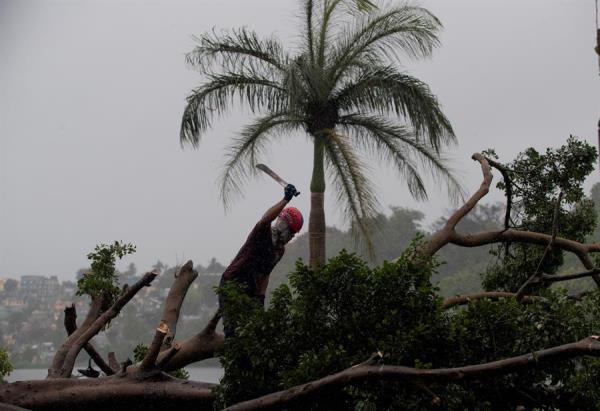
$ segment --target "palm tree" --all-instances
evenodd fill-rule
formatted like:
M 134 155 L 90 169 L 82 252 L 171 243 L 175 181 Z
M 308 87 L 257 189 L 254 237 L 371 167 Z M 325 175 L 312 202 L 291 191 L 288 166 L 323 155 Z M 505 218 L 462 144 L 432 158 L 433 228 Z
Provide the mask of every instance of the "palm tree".
M 254 165 L 270 138 L 300 130 L 306 132 L 314 146 L 309 224 L 310 262 L 313 267 L 325 261 L 325 225 L 324 200 L 326 167 L 348 218 L 368 242 L 370 235 L 368 221 L 372 221 L 378 206 L 371 184 L 365 173 L 366 164 L 361 152 L 371 153 L 393 164 L 404 179 L 413 197 L 424 200 L 427 195 L 421 172 L 426 170 L 447 183 L 451 194 L 456 194 L 460 188 L 440 157 L 440 149 L 456 140 L 451 125 L 441 110 L 438 101 L 425 83 L 399 70 L 401 58 L 423 58 L 429 56 L 438 42 L 437 34 L 442 24 L 424 8 L 405 4 L 383 8 L 362 0 L 303 0 L 303 30 L 301 43 L 294 54 L 287 52 L 278 40 L 272 37 L 262 39 L 254 32 L 244 28 L 219 33 L 209 32 L 196 38 L 198 45 L 186 58 L 205 77 L 205 81 L 188 96 L 180 133 L 181 142 L 197 147 L 201 136 L 211 125 L 213 119 L 224 114 L 237 100 L 258 117 L 243 129 L 230 146 L 221 180 L 221 195 L 226 207 L 233 193 L 239 193 L 243 182 L 255 174 Z

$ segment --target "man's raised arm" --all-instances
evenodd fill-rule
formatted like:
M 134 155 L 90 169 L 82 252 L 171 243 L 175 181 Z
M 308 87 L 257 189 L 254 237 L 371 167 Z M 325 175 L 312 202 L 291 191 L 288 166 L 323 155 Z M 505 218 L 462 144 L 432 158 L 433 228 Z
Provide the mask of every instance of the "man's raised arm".
M 270 223 L 274 221 L 285 207 L 291 200 L 295 196 L 299 194 L 294 185 L 288 184 L 284 190 L 284 198 L 277 203 L 266 211 L 262 217 L 259 223 Z

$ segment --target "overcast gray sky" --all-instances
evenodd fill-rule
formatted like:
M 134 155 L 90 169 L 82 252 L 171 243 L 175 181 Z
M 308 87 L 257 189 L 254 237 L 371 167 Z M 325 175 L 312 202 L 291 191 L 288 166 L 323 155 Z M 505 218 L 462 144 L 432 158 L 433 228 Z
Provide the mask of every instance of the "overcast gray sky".
M 0 0 L 0 277 L 16 277 L 26 274 L 55 275 L 68 280 L 86 263 L 85 255 L 98 243 L 118 239 L 136 243 L 138 252 L 122 264 L 134 261 L 140 270 L 147 270 L 158 259 L 171 265 L 189 259 L 204 264 L 213 256 L 228 264 L 262 212 L 282 195 L 280 187 L 263 177 L 247 186 L 247 194 L 226 215 L 218 196 L 217 181 L 225 147 L 246 117 L 239 111 L 216 123 L 197 151 L 179 147 L 178 131 L 186 94 L 202 80 L 184 64 L 184 54 L 193 48 L 192 36 L 214 28 L 250 27 L 265 35 L 275 34 L 292 45 L 298 28 L 298 0 Z M 430 84 L 454 126 L 460 143 L 450 154 L 453 165 L 468 190 L 476 189 L 481 173 L 469 157 L 474 152 L 493 146 L 505 161 L 526 147 L 560 146 L 571 133 L 596 144 L 596 125 L 600 111 L 598 96 L 598 62 L 593 50 L 595 38 L 594 0 L 425 0 L 420 1 L 443 21 L 442 46 L 428 61 L 406 64 L 405 70 Z M 266 161 L 305 193 L 294 202 L 307 214 L 309 205 L 308 186 L 313 150 L 299 134 L 274 146 Z M 381 204 L 419 208 L 428 214 L 429 222 L 442 214 L 449 205 L 443 192 L 432 186 L 430 202 L 415 203 L 390 168 L 373 168 Z M 327 204 L 328 223 L 344 227 L 332 201 Z M 599 179 L 596 172 L 588 182 L 588 187 Z

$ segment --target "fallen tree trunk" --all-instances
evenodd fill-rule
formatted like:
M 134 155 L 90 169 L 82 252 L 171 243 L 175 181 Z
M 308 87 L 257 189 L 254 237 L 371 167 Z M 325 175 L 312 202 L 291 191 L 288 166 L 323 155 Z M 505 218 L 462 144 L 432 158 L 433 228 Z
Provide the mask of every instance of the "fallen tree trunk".
M 523 355 L 481 364 L 452 368 L 430 369 L 420 369 L 402 366 L 388 365 L 372 365 L 368 362 L 357 365 L 326 377 L 287 389 L 227 407 L 225 411 L 246 411 L 271 408 L 280 408 L 286 404 L 300 399 L 309 397 L 330 388 L 344 386 L 357 382 L 373 379 L 406 380 L 428 382 L 446 382 L 457 381 L 470 378 L 477 378 L 516 371 L 551 360 L 570 358 L 583 355 L 600 356 L 600 336 L 591 336 L 580 341 L 546 349 Z
M 141 410 L 180 410 L 184 409 L 211 410 L 214 399 L 214 384 L 175 379 L 161 372 L 156 372 L 143 375 L 138 373 L 113 376 L 99 379 L 85 379 L 59 378 L 31 381 L 24 381 L 0 385 L 0 403 L 5 403 L 33 410 L 54 411 L 84 410 L 88 411 L 114 409 Z

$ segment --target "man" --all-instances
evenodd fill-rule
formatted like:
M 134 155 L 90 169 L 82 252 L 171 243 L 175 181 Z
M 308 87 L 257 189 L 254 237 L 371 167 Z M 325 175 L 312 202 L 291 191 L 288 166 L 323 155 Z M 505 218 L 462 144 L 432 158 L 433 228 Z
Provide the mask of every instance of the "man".
M 270 273 L 282 257 L 285 250 L 285 244 L 290 241 L 303 225 L 303 217 L 299 210 L 293 207 L 285 208 L 292 198 L 300 194 L 293 185 L 289 184 L 284 188 L 284 198 L 269 209 L 265 213 L 250 233 L 246 241 L 234 259 L 223 273 L 220 283 L 220 287 L 228 281 L 237 281 L 245 288 L 245 292 L 251 297 L 257 299 L 264 307 L 264 300 Z M 223 317 L 225 337 L 229 337 L 234 333 L 223 310 L 227 300 L 219 294 L 219 307 Z

